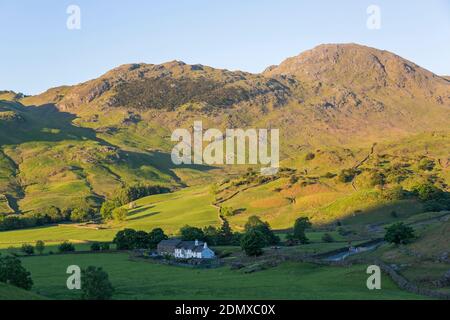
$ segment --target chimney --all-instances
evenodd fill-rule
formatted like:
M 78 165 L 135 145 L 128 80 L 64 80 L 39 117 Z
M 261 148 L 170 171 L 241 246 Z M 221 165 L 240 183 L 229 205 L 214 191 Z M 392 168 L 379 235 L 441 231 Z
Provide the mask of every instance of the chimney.
M 198 240 L 195 240 L 195 246 L 198 246 L 199 245 Z
M 209 248 L 207 247 L 207 243 L 205 241 L 204 245 L 204 249 L 205 249 Z

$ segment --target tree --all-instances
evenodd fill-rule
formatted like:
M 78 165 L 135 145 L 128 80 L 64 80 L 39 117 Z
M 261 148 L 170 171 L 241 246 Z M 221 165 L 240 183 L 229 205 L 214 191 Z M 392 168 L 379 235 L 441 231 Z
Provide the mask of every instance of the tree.
M 394 224 L 387 228 L 386 229 L 385 239 L 387 242 L 397 244 L 395 245 L 402 244 L 406 244 L 411 242 L 416 237 L 414 233 L 414 229 L 409 226 L 405 225 L 403 222 L 399 222 Z
M 115 221 L 125 221 L 125 220 L 128 215 L 128 211 L 124 208 L 117 208 L 113 210 L 112 214 Z
M 104 243 L 100 243 L 100 248 L 103 252 L 104 251 L 110 250 L 110 244 L 106 242 L 102 242 Z
M 306 244 L 310 241 L 309 240 L 306 236 L 306 229 L 311 228 L 312 225 L 308 217 L 301 217 L 296 220 L 294 226 L 293 234 L 295 238 L 295 239 L 299 240 L 301 244 Z
M 134 238 L 133 245 L 134 248 L 139 249 L 146 249 L 150 247 L 150 239 L 149 234 L 144 231 L 136 231 Z
M 277 244 L 280 240 L 273 232 L 270 227 L 270 226 L 267 222 L 263 222 L 259 217 L 255 216 L 250 216 L 245 226 L 245 231 L 247 232 L 253 229 L 256 230 L 260 231 L 263 235 L 265 240 L 264 242 L 264 246 Z
M 43 254 L 41 253 L 43 253 L 45 249 L 45 245 L 44 241 L 40 240 L 37 240 L 35 246 L 36 251 L 41 255 Z
M 420 200 L 423 201 L 435 200 L 441 197 L 443 193 L 443 191 L 431 183 L 425 183 L 414 187 L 413 190 Z
M 149 234 L 149 241 L 150 247 L 151 249 L 155 249 L 160 242 L 168 239 L 168 237 L 161 228 L 154 228 Z
M 15 286 L 22 288 L 26 290 L 30 290 L 33 285 L 33 283 L 30 272 L 29 272 L 21 265 L 21 260 L 16 257 L 12 256 L 8 256 L 2 257 L 0 254 L 0 282 L 6 283 Z
M 81 285 L 82 299 L 89 300 L 110 300 L 114 292 L 114 288 L 109 280 L 108 274 L 100 267 L 90 266 L 82 270 Z
M 100 251 L 100 243 L 97 242 L 93 242 L 90 247 L 91 251 Z
M 62 253 L 67 252 L 74 252 L 75 250 L 75 248 L 73 244 L 67 241 L 65 241 L 58 246 L 58 251 Z
M 92 208 L 86 207 L 79 207 L 81 208 L 76 208 L 72 210 L 71 215 L 70 217 L 72 221 L 77 222 L 85 222 L 91 220 L 94 216 L 94 212 Z
M 31 255 L 34 254 L 34 247 L 32 246 L 33 245 L 27 244 L 26 243 L 22 245 L 21 250 L 21 251 L 27 255 Z
M 113 243 L 115 243 L 118 250 L 131 250 L 135 248 L 136 231 L 132 229 L 125 229 L 120 231 L 116 234 L 116 235 L 113 241 Z
M 229 245 L 232 243 L 233 239 L 233 233 L 228 221 L 228 220 L 222 217 L 222 224 L 218 231 L 217 238 L 217 244 L 222 245 Z
M 106 200 L 102 205 L 100 211 L 101 216 L 103 220 L 108 221 L 106 220 L 110 220 L 114 217 L 113 216 L 112 214 L 114 209 L 119 206 L 117 202 L 116 201 Z
M 203 232 L 200 228 L 194 227 L 187 225 L 180 229 L 180 233 L 182 238 L 182 240 L 187 241 L 201 240 L 203 241 L 205 237 L 205 236 Z
M 217 245 L 218 239 L 218 229 L 213 226 L 208 226 L 202 229 L 205 236 L 205 238 L 204 240 L 210 245 Z
M 262 254 L 263 252 L 262 248 L 265 246 L 265 242 L 266 240 L 264 234 L 260 231 L 256 229 L 252 228 L 247 231 L 242 237 L 241 242 L 241 247 L 248 256 L 258 256 Z

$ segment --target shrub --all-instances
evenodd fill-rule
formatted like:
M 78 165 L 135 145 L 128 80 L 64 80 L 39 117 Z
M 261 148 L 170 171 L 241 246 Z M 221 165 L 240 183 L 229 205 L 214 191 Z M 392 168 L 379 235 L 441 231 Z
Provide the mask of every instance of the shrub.
M 325 233 L 322 237 L 322 241 L 327 243 L 331 243 L 335 241 L 334 240 L 332 236 L 328 233 Z
M 357 175 L 357 171 L 354 169 L 343 169 L 338 176 L 338 180 L 341 182 L 346 183 L 352 182 L 356 175 Z
M 310 152 L 306 154 L 305 159 L 307 161 L 313 160 L 315 158 L 315 154 L 311 152 Z
M 21 251 L 26 254 L 29 255 L 35 254 L 34 253 L 34 247 L 32 245 L 28 244 L 23 244 L 21 248 Z
M 45 245 L 44 241 L 40 240 L 37 240 L 35 246 L 36 251 L 41 255 L 44 251 L 45 249 Z
M 69 252 L 74 252 L 75 250 L 75 248 L 73 244 L 67 241 L 65 241 L 58 246 L 58 250 L 60 253 Z

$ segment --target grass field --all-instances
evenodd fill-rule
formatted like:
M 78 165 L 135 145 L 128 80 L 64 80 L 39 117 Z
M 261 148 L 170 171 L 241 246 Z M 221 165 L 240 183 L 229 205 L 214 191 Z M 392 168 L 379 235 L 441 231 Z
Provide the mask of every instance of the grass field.
M 0 300 L 42 300 L 46 299 L 46 298 L 35 293 L 27 291 L 24 290 L 13 286 L 7 285 L 3 283 L 0 283 Z
M 83 268 L 89 265 L 102 266 L 108 273 L 111 281 L 116 290 L 114 299 L 278 299 L 420 299 L 424 298 L 400 290 L 387 277 L 383 276 L 382 281 L 382 290 L 376 291 L 369 291 L 366 287 L 367 276 L 365 270 L 366 266 L 358 265 L 347 268 L 318 266 L 309 264 L 291 263 L 285 263 L 275 268 L 250 274 L 244 274 L 237 271 L 232 271 L 225 267 L 214 269 L 194 269 L 160 265 L 147 262 L 134 262 L 129 260 L 127 254 L 77 254 L 71 255 L 46 256 L 23 258 L 22 263 L 31 272 L 35 285 L 32 291 L 53 299 L 75 299 L 79 298 L 79 292 L 69 291 L 66 287 L 66 268 L 70 265 L 78 265 Z

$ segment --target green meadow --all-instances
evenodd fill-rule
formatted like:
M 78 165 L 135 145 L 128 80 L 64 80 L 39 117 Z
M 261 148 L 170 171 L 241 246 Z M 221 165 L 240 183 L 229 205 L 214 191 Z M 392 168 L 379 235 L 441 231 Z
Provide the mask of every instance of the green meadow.
M 274 268 L 250 274 L 246 274 L 223 267 L 215 269 L 195 269 L 162 265 L 144 261 L 130 261 L 127 254 L 74 254 L 41 256 L 22 258 L 22 263 L 31 273 L 35 284 L 32 291 L 51 299 L 79 299 L 79 292 L 68 290 L 66 286 L 66 268 L 70 265 L 78 265 L 83 268 L 90 265 L 101 266 L 106 270 L 115 289 L 114 299 L 237 299 L 399 299 L 423 299 L 423 297 L 402 291 L 386 276 L 382 276 L 382 290 L 369 291 L 366 286 L 367 275 L 366 270 L 367 266 L 359 265 L 344 268 L 322 266 L 300 263 L 284 263 Z

